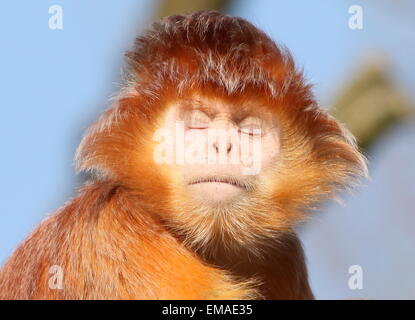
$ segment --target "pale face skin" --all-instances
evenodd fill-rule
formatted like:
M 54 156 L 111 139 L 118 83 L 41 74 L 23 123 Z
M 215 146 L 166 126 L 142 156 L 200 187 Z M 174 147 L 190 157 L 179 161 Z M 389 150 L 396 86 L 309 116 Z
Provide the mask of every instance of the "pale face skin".
M 270 112 L 252 102 L 244 106 L 233 106 L 220 99 L 213 100 L 198 96 L 191 99 L 181 100 L 169 106 L 162 121 L 163 127 L 173 133 L 174 149 L 178 145 L 182 144 L 185 150 L 196 157 L 200 162 L 196 163 L 186 160 L 180 164 L 175 161 L 172 165 L 175 173 L 185 189 L 193 198 L 206 204 L 217 205 L 235 202 L 241 197 L 249 193 L 259 175 L 274 165 L 280 153 L 280 140 L 278 124 L 272 117 Z M 176 133 L 178 124 L 183 130 L 185 139 Z M 190 153 L 195 146 L 199 148 L 199 152 Z M 217 132 L 226 132 L 227 135 L 221 135 Z

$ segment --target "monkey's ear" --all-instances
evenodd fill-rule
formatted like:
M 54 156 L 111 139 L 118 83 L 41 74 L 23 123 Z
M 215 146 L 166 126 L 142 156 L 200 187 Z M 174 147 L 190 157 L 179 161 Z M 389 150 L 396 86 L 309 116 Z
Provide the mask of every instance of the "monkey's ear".
M 84 172 L 103 178 L 113 176 L 113 173 L 109 165 L 109 159 L 108 148 L 111 143 L 110 134 L 114 125 L 114 121 L 116 118 L 116 106 L 112 106 L 101 115 L 98 121 L 89 127 L 86 131 L 76 151 L 74 160 L 77 173 Z
M 346 127 L 326 112 L 320 113 L 321 131 L 317 133 L 317 137 L 313 143 L 312 154 L 316 162 L 320 164 L 321 169 L 328 178 L 328 184 L 331 185 L 335 192 L 339 189 L 348 189 L 359 184 L 363 178 L 368 178 L 368 174 L 367 159 L 359 149 L 354 136 L 352 135 Z
M 361 182 L 362 178 L 368 177 L 368 170 L 365 156 L 359 151 L 354 138 L 348 130 L 320 107 L 316 106 L 303 109 L 296 114 L 291 113 L 283 125 L 285 130 L 282 135 L 282 149 L 279 173 L 275 180 L 274 199 L 288 213 L 300 213 L 300 215 L 293 218 L 295 222 L 307 217 L 303 214 L 317 208 L 319 203 L 328 198 L 338 200 L 339 191 L 346 189 L 350 190 Z
M 77 172 L 86 172 L 92 174 L 93 178 L 115 180 L 127 182 L 136 179 L 140 172 L 144 168 L 149 171 L 148 161 L 152 158 L 151 154 L 148 154 L 153 132 L 153 121 L 149 119 L 150 115 L 145 113 L 144 102 L 142 97 L 138 94 L 119 98 L 112 106 L 103 113 L 95 124 L 88 128 L 76 152 L 75 159 Z

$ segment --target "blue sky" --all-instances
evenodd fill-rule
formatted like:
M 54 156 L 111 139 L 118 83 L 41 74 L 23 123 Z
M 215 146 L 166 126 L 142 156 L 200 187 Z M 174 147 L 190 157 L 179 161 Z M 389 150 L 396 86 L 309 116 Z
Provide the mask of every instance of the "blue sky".
M 0 167 L 3 182 L 0 187 L 0 262 L 4 260 L 21 240 L 48 214 L 54 211 L 73 195 L 81 180 L 75 175 L 72 158 L 83 132 L 108 105 L 108 98 L 117 91 L 124 52 L 132 45 L 134 38 L 149 22 L 156 2 L 143 0 L 101 1 L 96 0 L 46 1 L 15 0 L 0 2 L 0 28 L 1 38 L 0 83 L 1 93 L 0 144 L 2 152 Z M 291 49 L 299 65 L 304 67 L 307 77 L 314 83 L 317 95 L 324 105 L 329 105 L 331 99 L 349 77 L 353 77 L 362 62 L 377 56 L 387 57 L 392 74 L 398 86 L 409 95 L 415 96 L 415 69 L 412 64 L 415 53 L 414 23 L 415 19 L 415 1 L 392 1 L 381 0 L 363 1 L 322 0 L 308 1 L 239 0 L 229 10 L 230 14 L 240 15 L 251 21 Z M 333 248 L 322 252 L 317 235 L 324 225 L 335 228 L 337 221 L 345 221 L 350 212 L 334 207 L 340 219 L 333 221 L 323 215 L 302 233 L 309 258 L 311 275 L 319 297 L 348 295 L 341 288 L 341 280 L 333 274 L 328 277 L 321 273 L 324 268 L 343 268 L 329 263 Z M 361 212 L 377 212 L 379 194 L 388 199 L 389 191 L 369 184 L 369 191 L 355 197 L 349 197 L 349 206 Z M 353 4 L 362 4 L 364 15 L 364 30 L 349 30 L 348 25 L 348 7 Z M 48 7 L 57 3 L 63 7 L 63 30 L 49 30 L 48 25 Z M 338 246 L 352 258 L 362 251 L 348 247 L 344 243 Z M 381 176 L 384 169 L 376 169 L 376 161 L 382 162 L 385 145 L 378 150 L 379 159 L 374 159 L 374 170 L 379 170 Z M 396 267 L 392 266 L 377 275 L 373 284 Z M 413 135 L 406 139 L 395 138 L 401 141 L 409 141 L 402 148 L 410 148 Z M 367 265 L 376 260 L 367 257 Z M 408 187 L 412 197 L 415 191 Z M 405 214 L 407 209 L 397 210 Z M 351 230 L 345 228 L 337 232 Z M 411 168 L 411 164 L 403 161 Z

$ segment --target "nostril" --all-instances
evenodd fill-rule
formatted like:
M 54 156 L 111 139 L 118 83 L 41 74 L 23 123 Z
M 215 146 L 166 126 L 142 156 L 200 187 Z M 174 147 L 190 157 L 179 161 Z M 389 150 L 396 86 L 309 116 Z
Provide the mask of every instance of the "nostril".
M 232 147 L 232 143 L 228 143 L 227 146 L 227 153 L 229 153 L 231 151 Z
M 232 148 L 232 143 L 230 142 L 228 142 L 226 146 L 226 152 L 229 153 L 231 152 Z M 220 151 L 220 147 L 218 143 L 214 141 L 213 146 L 214 147 L 216 152 L 219 153 Z

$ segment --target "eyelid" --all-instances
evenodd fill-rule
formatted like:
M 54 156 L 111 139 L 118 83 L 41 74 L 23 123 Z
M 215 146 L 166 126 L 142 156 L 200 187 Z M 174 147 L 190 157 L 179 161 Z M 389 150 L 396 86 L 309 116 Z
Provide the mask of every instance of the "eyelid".
M 187 113 L 185 119 L 186 123 L 189 128 L 206 128 L 209 126 L 210 122 L 210 118 L 206 113 L 199 109 L 192 109 Z
M 253 127 L 257 127 L 262 128 L 264 124 L 264 122 L 262 119 L 255 117 L 247 117 L 245 118 L 239 122 L 238 126 L 241 128 L 250 126 Z
M 239 130 L 241 133 L 248 134 L 251 136 L 257 136 L 262 135 L 264 134 L 263 129 L 264 125 L 264 121 L 261 118 L 249 116 L 240 121 L 238 125 L 239 126 Z M 260 130 L 260 132 L 256 132 L 256 128 Z

